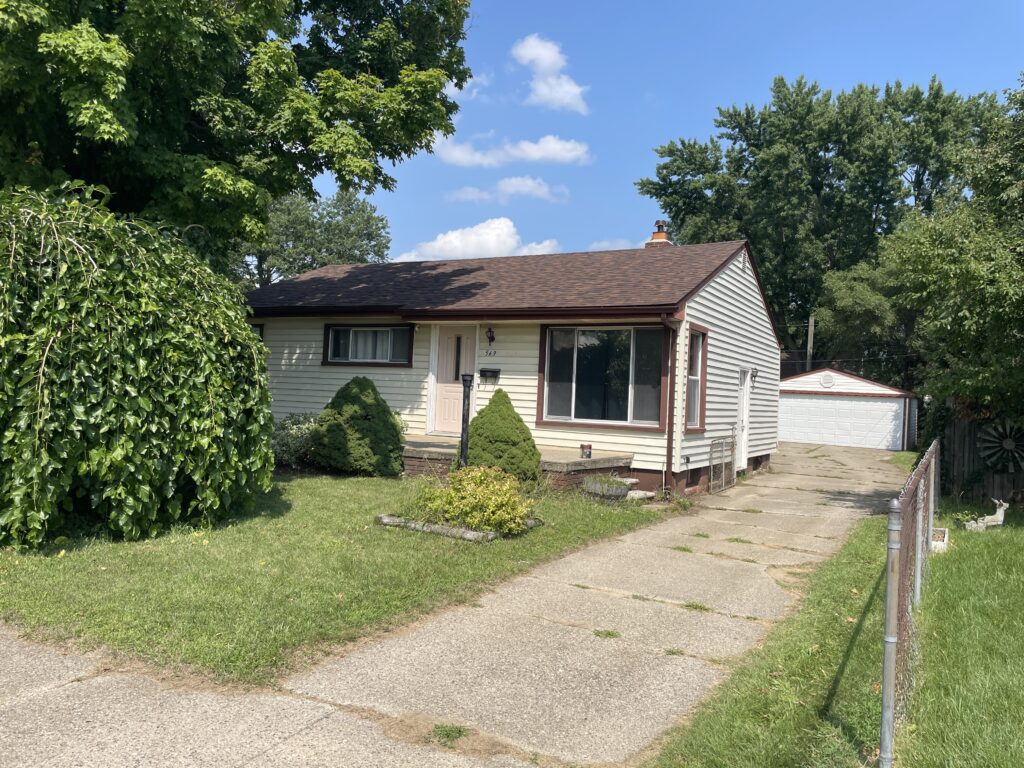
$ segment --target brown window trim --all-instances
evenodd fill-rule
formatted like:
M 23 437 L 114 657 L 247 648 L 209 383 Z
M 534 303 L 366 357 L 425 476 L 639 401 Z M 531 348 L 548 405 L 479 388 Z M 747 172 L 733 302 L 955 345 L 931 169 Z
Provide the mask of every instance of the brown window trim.
M 340 323 L 324 324 L 324 331 L 321 366 L 353 367 L 408 368 L 413 367 L 413 353 L 416 329 L 415 324 L 407 323 L 364 324 Z M 408 362 L 361 361 L 337 361 L 329 359 L 331 330 L 337 328 L 366 328 L 381 329 L 404 328 L 409 329 Z
M 702 434 L 706 432 L 706 425 L 708 366 L 708 357 L 710 330 L 705 326 L 694 323 L 689 323 L 687 329 L 687 373 L 686 380 L 689 387 L 689 345 L 691 333 L 700 333 L 705 337 L 702 346 L 701 373 L 701 382 L 699 424 L 695 426 L 689 426 L 690 417 L 688 391 L 684 396 L 684 434 Z
M 669 399 L 669 372 L 671 328 L 660 323 L 597 323 L 563 324 L 544 324 L 540 326 L 536 426 L 550 428 L 573 429 L 579 431 L 594 430 L 628 432 L 665 433 L 667 426 L 667 415 Z M 553 420 L 544 418 L 545 372 L 547 357 L 547 338 L 549 328 L 601 328 L 616 327 L 645 328 L 658 327 L 663 329 L 662 353 L 661 398 L 658 424 L 606 423 L 578 420 Z

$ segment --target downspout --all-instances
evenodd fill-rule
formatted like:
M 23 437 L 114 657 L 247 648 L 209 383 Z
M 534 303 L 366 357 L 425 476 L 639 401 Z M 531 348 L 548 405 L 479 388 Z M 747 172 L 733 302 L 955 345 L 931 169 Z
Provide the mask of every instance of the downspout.
M 909 410 L 910 400 L 906 396 L 903 400 L 903 424 L 901 444 L 901 449 L 905 451 L 909 449 L 908 445 L 909 420 Z
M 668 490 L 668 478 L 672 471 L 672 467 L 674 443 L 674 409 L 676 397 L 675 387 L 677 354 L 677 337 L 678 331 L 669 322 L 667 316 L 662 315 L 662 323 L 670 330 L 669 351 L 668 399 L 666 430 L 666 455 L 665 468 L 663 472 L 663 489 Z

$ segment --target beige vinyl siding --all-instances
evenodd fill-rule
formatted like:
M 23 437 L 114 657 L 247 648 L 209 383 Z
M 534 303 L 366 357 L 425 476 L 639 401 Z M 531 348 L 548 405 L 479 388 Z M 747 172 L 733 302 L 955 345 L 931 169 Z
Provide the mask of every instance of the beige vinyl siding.
M 392 324 L 398 322 L 398 318 L 365 318 L 358 321 L 336 318 L 261 318 L 253 321 L 264 325 L 264 341 L 269 350 L 268 369 L 274 417 L 280 418 L 293 413 L 319 412 L 340 388 L 354 376 L 366 376 L 372 380 L 392 409 L 400 414 L 410 434 L 423 434 L 426 429 L 426 406 L 430 343 L 430 326 L 420 325 L 414 333 L 413 367 L 353 366 L 322 366 L 324 326 L 328 324 Z
M 496 385 L 479 384 L 476 399 L 477 409 L 484 407 L 497 387 L 508 393 L 516 410 L 530 428 L 536 442 L 540 445 L 577 449 L 581 443 L 590 443 L 595 451 L 612 451 L 634 454 L 633 468 L 661 471 L 665 469 L 666 455 L 666 435 L 662 433 L 636 431 L 628 429 L 588 429 L 585 425 L 569 424 L 564 427 L 536 426 L 540 339 L 540 323 L 518 325 L 492 324 L 496 337 L 494 344 L 489 347 L 484 331 L 488 324 L 482 324 L 476 368 L 497 368 L 501 369 L 500 380 Z M 572 326 L 572 322 L 559 321 L 559 325 Z
M 730 436 L 737 421 L 739 401 L 739 370 L 745 368 L 759 370 L 751 391 L 748 458 L 771 453 L 777 449 L 780 351 L 767 310 L 764 306 L 758 285 L 745 252 L 737 256 L 686 303 L 684 326 L 678 344 L 676 431 L 678 437 L 674 471 L 707 466 L 710 462 L 710 444 L 713 439 Z M 688 329 L 690 322 L 709 328 L 707 347 L 708 360 L 705 433 L 686 435 L 684 410 L 688 346 Z

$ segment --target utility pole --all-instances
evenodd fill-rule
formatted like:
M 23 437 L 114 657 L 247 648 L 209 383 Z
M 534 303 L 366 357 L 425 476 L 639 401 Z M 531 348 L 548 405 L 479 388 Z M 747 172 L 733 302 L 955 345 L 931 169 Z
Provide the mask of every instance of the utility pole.
M 807 342 L 806 371 L 810 371 L 812 367 L 813 352 L 814 346 L 814 341 L 815 319 L 813 314 L 811 314 L 809 320 Z

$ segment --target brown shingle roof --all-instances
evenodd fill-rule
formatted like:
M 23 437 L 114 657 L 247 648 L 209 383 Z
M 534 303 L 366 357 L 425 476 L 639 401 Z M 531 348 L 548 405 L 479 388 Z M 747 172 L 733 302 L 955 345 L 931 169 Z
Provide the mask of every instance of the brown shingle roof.
M 382 312 L 413 316 L 485 314 L 489 315 L 560 314 L 592 309 L 607 314 L 632 310 L 654 312 L 675 308 L 744 246 L 745 240 L 716 243 L 621 250 L 474 259 L 328 266 L 248 293 L 249 302 L 257 315 L 311 315 Z

